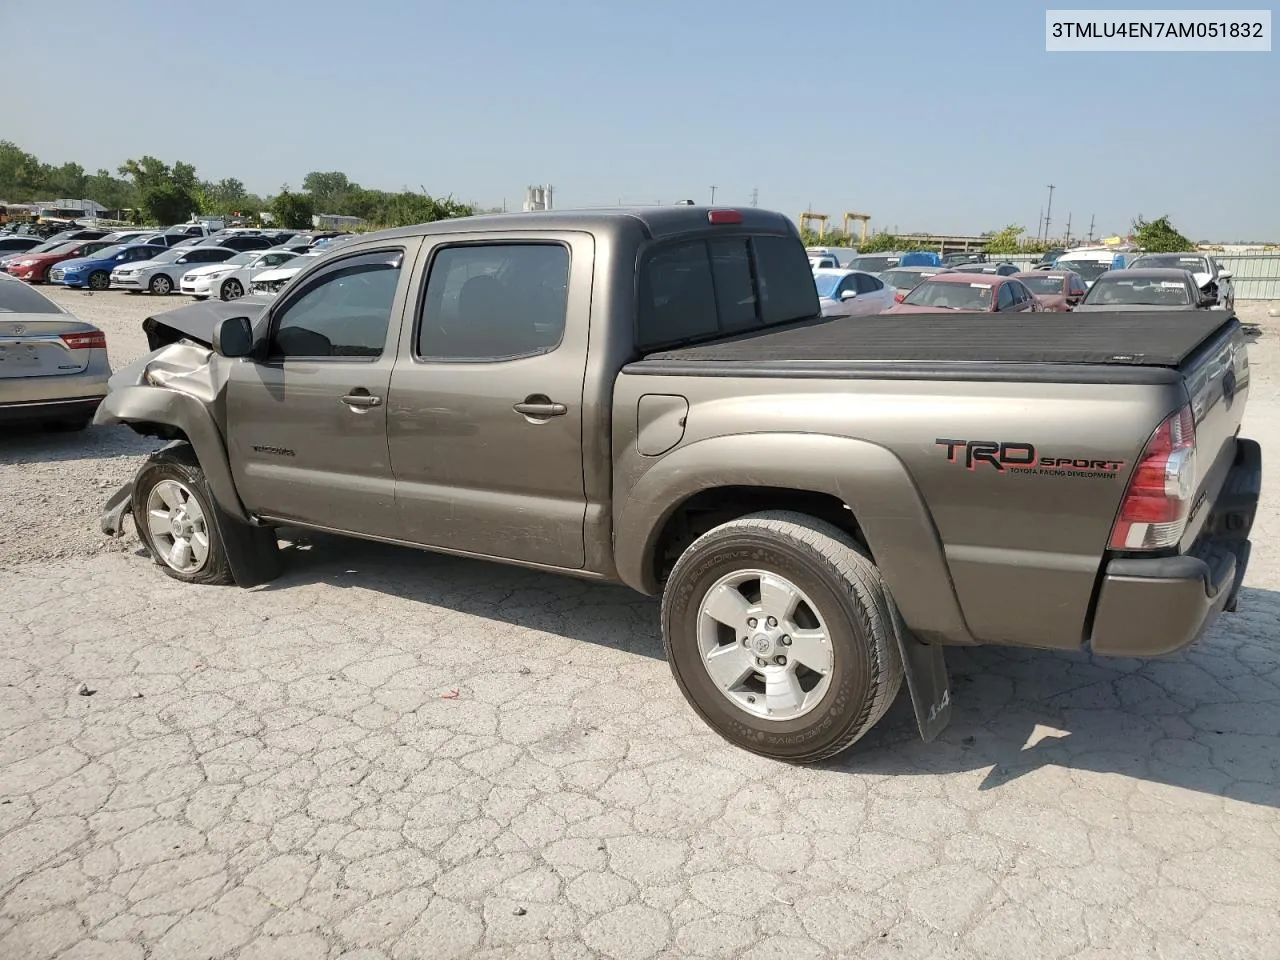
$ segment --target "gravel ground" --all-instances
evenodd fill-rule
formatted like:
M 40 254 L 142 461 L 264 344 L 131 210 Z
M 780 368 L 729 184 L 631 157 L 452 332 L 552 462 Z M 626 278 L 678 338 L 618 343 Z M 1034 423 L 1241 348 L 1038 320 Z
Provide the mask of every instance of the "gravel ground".
M 654 602 L 623 591 L 504 567 L 320 537 L 289 550 L 287 575 L 254 591 L 183 587 L 155 571 L 131 536 L 109 545 L 95 527 L 101 501 L 153 445 L 124 430 L 93 428 L 81 435 L 0 435 L 0 857 L 0 960 L 75 960 L 531 958 L 816 957 L 1092 960 L 1113 957 L 1275 959 L 1280 953 L 1280 550 L 1275 546 L 1277 473 L 1268 473 L 1243 608 L 1188 652 L 1150 663 L 993 648 L 950 652 L 956 716 L 935 744 L 919 744 L 905 697 L 860 745 L 834 763 L 801 769 L 766 762 L 723 744 L 684 705 L 661 658 Z M 1242 304 L 1242 318 L 1260 324 L 1246 432 L 1272 450 L 1280 439 L 1280 323 L 1260 304 Z M 139 323 L 157 304 L 149 298 L 53 290 L 53 296 L 105 329 L 116 366 L 146 350 Z

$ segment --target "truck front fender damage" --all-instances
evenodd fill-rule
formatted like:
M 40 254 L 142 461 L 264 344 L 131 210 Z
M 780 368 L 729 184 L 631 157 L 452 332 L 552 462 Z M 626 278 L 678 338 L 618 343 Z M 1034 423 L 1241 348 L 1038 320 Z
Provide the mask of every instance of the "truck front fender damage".
M 651 559 L 666 520 L 689 496 L 718 487 L 755 486 L 802 490 L 836 496 L 850 508 L 905 624 L 896 633 L 920 734 L 930 741 L 948 724 L 951 701 L 942 642 L 975 643 L 963 617 L 936 529 L 916 485 L 902 462 L 891 451 L 867 441 L 815 434 L 757 434 L 748 436 L 724 436 L 698 441 L 671 452 L 646 471 L 617 509 L 617 569 L 625 583 L 646 593 L 658 592 Z
M 94 424 L 125 424 L 141 434 L 171 440 L 165 449 L 172 452 L 186 451 L 202 468 L 235 581 L 245 587 L 271 580 L 279 571 L 274 531 L 255 525 L 235 489 L 219 419 L 224 408 L 229 361 L 192 342 L 181 342 L 160 348 L 118 372 L 109 382 L 109 392 L 95 413 Z M 103 532 L 111 536 L 123 535 L 123 517 L 131 512 L 130 501 L 134 483 L 131 479 L 108 498 L 100 522 Z

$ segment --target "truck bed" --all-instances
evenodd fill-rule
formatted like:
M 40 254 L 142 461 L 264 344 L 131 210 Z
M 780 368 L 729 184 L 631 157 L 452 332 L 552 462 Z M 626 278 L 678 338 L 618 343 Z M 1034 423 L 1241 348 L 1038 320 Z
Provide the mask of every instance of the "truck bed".
M 648 353 L 642 366 L 711 361 L 730 364 L 846 365 L 851 363 L 964 364 L 1051 364 L 1178 368 L 1222 328 L 1237 322 L 1231 313 L 1204 310 L 1191 312 L 1176 311 L 1018 314 L 1013 316 L 956 313 L 887 315 L 853 318 L 826 318 L 709 343 Z

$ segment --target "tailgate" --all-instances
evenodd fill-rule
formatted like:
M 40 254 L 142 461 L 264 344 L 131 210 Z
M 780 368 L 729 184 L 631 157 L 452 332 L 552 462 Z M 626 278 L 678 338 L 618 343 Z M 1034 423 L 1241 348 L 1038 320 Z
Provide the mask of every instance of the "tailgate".
M 1191 403 L 1196 425 L 1197 490 L 1180 548 L 1185 553 L 1196 540 L 1225 481 L 1236 454 L 1236 439 L 1243 421 L 1250 381 L 1248 350 L 1241 325 L 1237 322 L 1227 325 L 1186 360 L 1180 367 Z
M 67 320 L 51 321 L 26 321 L 20 322 L 0 320 L 0 379 L 69 375 L 83 372 L 88 365 L 90 349 L 72 349 L 60 334 L 74 338 L 79 331 L 70 331 Z

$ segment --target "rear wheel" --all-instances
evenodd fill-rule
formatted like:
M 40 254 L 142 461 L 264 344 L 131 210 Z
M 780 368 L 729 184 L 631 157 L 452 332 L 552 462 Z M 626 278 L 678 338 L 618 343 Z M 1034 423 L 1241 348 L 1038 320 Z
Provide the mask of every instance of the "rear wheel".
M 104 271 L 94 271 L 88 278 L 88 285 L 91 290 L 100 291 L 108 289 L 110 284 L 110 276 L 108 272 Z
M 171 293 L 173 287 L 172 282 L 169 277 L 163 274 L 158 274 L 152 278 L 149 284 L 149 289 L 152 294 L 157 295 L 167 295 Z
M 244 290 L 240 281 L 235 278 L 230 278 L 224 282 L 221 288 L 220 296 L 223 301 L 228 301 L 240 298 L 244 295 Z
M 902 668 L 896 640 L 897 612 L 874 563 L 848 535 L 834 526 L 796 512 L 770 511 L 750 515 L 715 528 L 696 540 L 678 559 L 665 588 L 662 606 L 664 642 L 671 670 L 689 703 L 715 731 L 742 748 L 779 760 L 810 763 L 840 753 L 866 733 L 883 715 L 900 689 Z
M 154 561 L 171 577 L 190 583 L 228 585 L 234 582 L 215 518 L 214 507 L 202 470 L 192 455 L 170 450 L 160 450 L 140 468 L 135 480 L 132 505 L 135 524 Z

